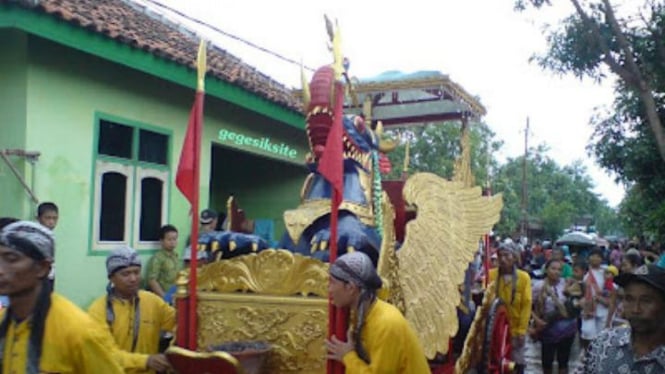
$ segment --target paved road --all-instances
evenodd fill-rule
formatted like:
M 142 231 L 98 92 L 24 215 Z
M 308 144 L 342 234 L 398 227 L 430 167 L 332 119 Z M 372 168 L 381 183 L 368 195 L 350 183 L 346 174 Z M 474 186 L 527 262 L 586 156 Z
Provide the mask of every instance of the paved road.
M 527 337 L 527 343 L 525 356 L 527 364 L 526 373 L 529 374 L 542 374 L 541 359 L 541 347 L 540 342 L 534 341 Z M 578 339 L 576 339 L 571 351 L 571 355 L 569 363 L 569 373 L 577 365 L 580 354 L 580 348 L 578 343 Z M 553 367 L 557 367 L 556 360 Z

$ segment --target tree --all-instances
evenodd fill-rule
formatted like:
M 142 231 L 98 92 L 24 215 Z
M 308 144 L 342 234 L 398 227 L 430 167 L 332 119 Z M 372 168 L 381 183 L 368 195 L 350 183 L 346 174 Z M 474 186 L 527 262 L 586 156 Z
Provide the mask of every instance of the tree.
M 460 139 L 461 135 L 461 123 L 452 121 L 441 123 L 433 123 L 418 127 L 413 127 L 389 131 L 390 137 L 401 139 L 402 145 L 388 155 L 392 165 L 391 173 L 386 176 L 387 179 L 398 179 L 402 176 L 407 141 L 409 145 L 409 163 L 408 168 L 410 172 L 431 172 L 447 179 L 453 178 L 454 163 L 461 153 Z M 471 168 L 477 183 L 483 185 L 487 182 L 489 173 L 498 167 L 498 162 L 493 155 L 499 150 L 503 143 L 495 138 L 495 133 L 484 123 L 469 123 L 471 150 Z
M 549 47 L 548 53 L 538 58 L 542 66 L 563 73 L 572 73 L 579 77 L 588 76 L 600 80 L 603 76 L 602 65 L 618 76 L 624 89 L 629 91 L 639 99 L 642 109 L 640 114 L 649 126 L 662 162 L 665 158 L 665 135 L 658 109 L 663 106 L 657 102 L 664 96 L 661 73 L 665 65 L 665 6 L 653 0 L 646 0 L 642 13 L 626 18 L 619 18 L 609 0 L 593 1 L 586 2 L 586 7 L 578 0 L 570 0 L 575 9 L 575 13 L 568 17 L 558 29 L 547 36 Z M 551 4 L 551 0 L 517 0 L 515 4 L 517 9 L 523 9 L 529 4 L 538 7 Z
M 594 185 L 586 169 L 580 161 L 563 167 L 547 156 L 548 148 L 543 144 L 529 150 L 531 156 L 527 158 L 528 208 L 528 219 L 541 222 L 545 238 L 555 239 L 562 234 L 564 229 L 571 226 L 576 219 L 590 214 L 598 222 L 602 221 L 602 233 L 620 231 L 619 222 L 607 218 L 608 212 L 612 211 L 607 202 L 592 191 Z M 504 194 L 504 208 L 497 230 L 504 235 L 512 235 L 516 233 L 523 218 L 521 210 L 521 191 L 523 156 L 509 159 L 498 170 L 493 190 Z
M 665 166 L 658 154 L 657 147 L 647 125 L 639 118 L 640 106 L 639 100 L 629 93 L 630 92 L 618 92 L 613 108 L 614 112 L 596 116 L 593 121 L 595 128 L 592 142 L 588 148 L 596 157 L 600 165 L 616 174 L 616 179 L 629 187 L 620 207 L 619 212 L 623 226 L 631 236 L 650 235 L 660 238 L 665 237 L 665 202 L 661 196 L 665 196 Z

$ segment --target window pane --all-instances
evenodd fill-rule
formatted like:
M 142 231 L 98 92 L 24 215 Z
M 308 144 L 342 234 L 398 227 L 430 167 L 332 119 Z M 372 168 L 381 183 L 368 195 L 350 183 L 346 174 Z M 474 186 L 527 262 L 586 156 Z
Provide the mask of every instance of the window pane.
M 104 120 L 100 120 L 100 128 L 98 148 L 98 153 L 106 155 L 120 157 L 130 159 L 132 158 L 133 128 L 131 127 Z
M 168 164 L 167 163 L 168 136 L 163 134 L 145 130 L 140 130 L 139 141 L 139 161 L 155 163 L 164 165 Z
M 124 241 L 126 197 L 127 176 L 116 172 L 107 172 L 102 175 L 101 198 L 100 231 L 100 241 Z
M 159 230 L 161 226 L 162 208 L 163 182 L 159 179 L 155 178 L 144 178 L 141 182 L 141 195 L 140 237 L 139 241 L 159 241 Z

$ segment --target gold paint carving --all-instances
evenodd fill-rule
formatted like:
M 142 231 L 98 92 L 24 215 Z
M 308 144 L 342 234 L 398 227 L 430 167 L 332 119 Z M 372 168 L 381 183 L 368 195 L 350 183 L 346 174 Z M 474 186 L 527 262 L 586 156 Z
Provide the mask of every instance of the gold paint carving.
M 327 334 L 328 308 L 327 298 L 294 296 L 286 297 L 246 294 L 225 294 L 206 292 L 201 292 L 199 297 L 198 316 L 199 323 L 198 344 L 201 349 L 228 342 L 239 341 L 264 341 L 271 344 L 272 349 L 266 363 L 265 373 L 283 373 L 324 374 L 326 370 L 326 358 L 325 339 Z
M 417 207 L 417 218 L 407 223 L 405 240 L 398 253 L 400 282 L 403 289 L 406 306 L 406 317 L 414 328 L 428 357 L 433 358 L 437 352 L 447 353 L 449 338 L 456 335 L 458 328 L 456 308 L 460 301 L 458 287 L 463 282 L 468 263 L 472 261 L 477 250 L 481 236 L 489 231 L 498 220 L 503 203 L 501 196 L 483 197 L 479 187 L 469 188 L 458 182 L 451 182 L 429 173 L 418 173 L 410 177 L 405 184 L 403 192 L 405 200 Z
M 239 291 L 255 293 L 265 295 L 286 296 L 297 295 L 312 295 L 327 298 L 328 272 L 328 264 L 316 259 L 296 254 L 286 250 L 267 249 L 258 253 L 236 257 L 228 260 L 214 262 L 202 268 L 198 278 L 198 289 L 202 291 L 211 291 L 223 293 L 230 293 Z

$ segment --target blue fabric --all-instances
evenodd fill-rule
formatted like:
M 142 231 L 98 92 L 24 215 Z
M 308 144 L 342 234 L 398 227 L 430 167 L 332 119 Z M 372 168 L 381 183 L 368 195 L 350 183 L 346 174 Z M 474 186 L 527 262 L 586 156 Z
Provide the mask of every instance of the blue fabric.
M 2 306 L 2 308 L 7 308 L 9 305 L 9 300 L 8 296 L 0 295 L 0 303 Z
M 658 266 L 662 268 L 665 268 L 665 253 L 662 253 L 657 263 L 657 267 Z
M 176 286 L 174 285 L 167 290 L 163 298 L 166 303 L 171 304 L 172 304 L 173 300 L 173 297 L 176 291 Z
M 253 234 L 258 236 L 265 240 L 269 243 L 269 248 L 275 248 L 277 243 L 274 237 L 274 220 L 270 219 L 255 219 L 254 222 L 254 230 Z

